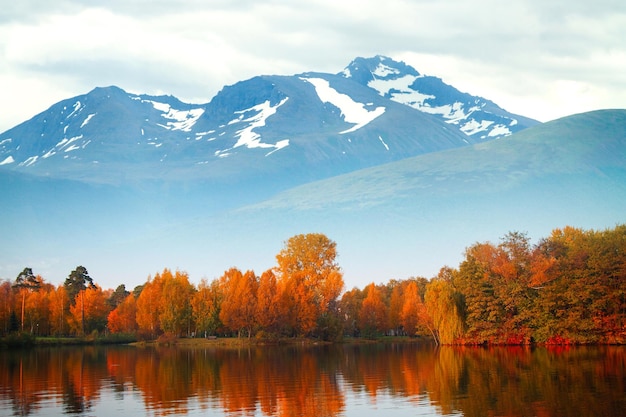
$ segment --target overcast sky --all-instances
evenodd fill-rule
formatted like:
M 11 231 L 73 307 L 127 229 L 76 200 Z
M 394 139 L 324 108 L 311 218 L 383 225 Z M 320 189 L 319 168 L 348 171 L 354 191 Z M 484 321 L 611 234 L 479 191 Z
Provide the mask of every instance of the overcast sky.
M 437 76 L 461 90 L 493 100 L 507 110 L 544 121 L 575 113 L 601 108 L 626 108 L 626 3 L 622 0 L 386 0 L 278 0 L 274 1 L 222 0 L 110 0 L 106 1 L 22 0 L 4 2 L 0 11 L 0 132 L 5 131 L 61 100 L 85 93 L 98 86 L 116 85 L 133 93 L 171 94 L 186 102 L 207 102 L 224 86 L 262 74 L 291 75 L 306 71 L 339 72 L 357 56 L 385 55 L 408 63 L 424 74 Z

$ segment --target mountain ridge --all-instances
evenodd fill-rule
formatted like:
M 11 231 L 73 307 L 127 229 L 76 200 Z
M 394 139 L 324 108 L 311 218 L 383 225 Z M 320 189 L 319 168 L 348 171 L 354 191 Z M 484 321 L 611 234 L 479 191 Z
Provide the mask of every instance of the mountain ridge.
M 267 75 L 254 77 L 225 87 L 207 104 L 188 104 L 172 96 L 155 96 L 128 93 L 118 87 L 96 88 L 86 94 L 67 99 L 0 135 L 0 169 L 27 170 L 36 174 L 89 181 L 116 183 L 131 180 L 178 178 L 182 181 L 205 179 L 216 181 L 240 179 L 249 181 L 257 176 L 266 176 L 278 183 L 286 177 L 293 178 L 282 188 L 424 153 L 468 145 L 486 139 L 467 133 L 449 120 L 422 110 L 392 99 L 346 75 L 345 71 L 338 74 L 307 72 L 290 76 Z M 410 73 L 418 72 L 405 64 L 385 58 L 388 69 L 391 65 Z M 458 97 L 459 91 L 441 82 L 441 96 Z M 538 122 L 507 113 L 512 121 L 516 116 L 530 126 Z M 381 56 L 358 62 L 381 62 Z M 452 108 L 461 102 L 456 101 L 448 104 Z

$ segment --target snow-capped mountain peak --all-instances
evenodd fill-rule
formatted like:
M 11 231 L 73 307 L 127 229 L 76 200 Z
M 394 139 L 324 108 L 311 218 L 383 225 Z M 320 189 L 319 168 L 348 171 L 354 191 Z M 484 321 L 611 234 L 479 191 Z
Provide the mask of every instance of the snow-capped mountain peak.
M 418 110 L 435 116 L 448 123 L 456 126 L 466 135 L 483 140 L 506 136 L 524 128 L 532 121 L 524 117 L 510 114 L 490 101 L 483 98 L 464 93 L 445 83 L 439 78 L 420 74 L 417 70 L 405 64 L 383 56 L 378 56 L 371 58 L 357 58 L 341 73 L 344 77 L 352 79 L 377 91 L 381 96 L 409 106 Z

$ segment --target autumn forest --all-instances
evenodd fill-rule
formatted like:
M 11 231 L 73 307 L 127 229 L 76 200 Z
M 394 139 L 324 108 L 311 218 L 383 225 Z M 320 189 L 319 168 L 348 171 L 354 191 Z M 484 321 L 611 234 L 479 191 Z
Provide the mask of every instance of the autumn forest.
M 626 224 L 605 230 L 587 230 L 571 227 L 557 229 L 534 245 L 524 233 L 510 232 L 498 242 L 476 243 L 466 249 L 463 259 L 457 268 L 443 267 L 437 276 L 431 278 L 415 277 L 346 290 L 337 257 L 337 244 L 323 234 L 296 235 L 287 240 L 276 258 L 276 266 L 258 275 L 253 271 L 242 271 L 234 267 L 212 281 L 203 279 L 195 286 L 186 272 L 164 269 L 130 292 L 123 284 L 114 289 L 103 289 L 90 277 L 87 268 L 78 265 L 59 286 L 53 285 L 27 267 L 13 280 L 0 281 L 0 338 L 16 334 L 43 336 L 125 335 L 136 339 L 151 340 L 159 338 L 231 336 L 268 340 L 301 337 L 332 341 L 360 337 L 400 336 L 417 337 L 440 344 L 626 344 Z

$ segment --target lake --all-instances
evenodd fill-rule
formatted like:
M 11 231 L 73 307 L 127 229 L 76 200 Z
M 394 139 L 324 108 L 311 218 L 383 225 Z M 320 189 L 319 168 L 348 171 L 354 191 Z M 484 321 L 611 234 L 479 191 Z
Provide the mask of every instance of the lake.
M 368 345 L 296 346 L 272 346 L 241 348 L 169 348 L 117 346 L 59 347 L 0 351 L 0 416 L 37 416 L 83 415 L 90 416 L 167 416 L 180 415 L 225 416 L 449 416 L 623 416 L 626 412 L 626 347 L 506 347 L 492 348 L 470 347 L 435 347 L 430 345 L 381 343 Z

